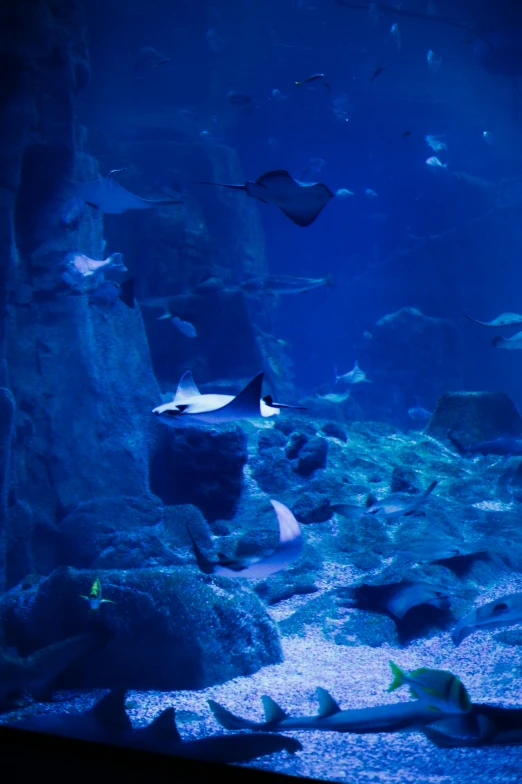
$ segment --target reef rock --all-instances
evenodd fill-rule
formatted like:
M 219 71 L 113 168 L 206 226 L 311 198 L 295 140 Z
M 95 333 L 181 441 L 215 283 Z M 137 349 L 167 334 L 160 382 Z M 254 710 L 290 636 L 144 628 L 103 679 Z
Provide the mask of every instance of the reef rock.
M 428 434 L 436 438 L 445 437 L 451 429 L 465 434 L 466 438 L 465 443 L 473 443 L 496 438 L 502 436 L 522 437 L 522 420 L 513 402 L 504 392 L 447 392 L 440 397 L 427 429 Z
M 23 592 L 15 588 L 0 599 L 0 616 L 5 626 L 8 645 L 14 640 L 22 653 L 87 630 L 93 622 L 87 602 L 79 596 L 86 595 L 96 577 L 100 577 L 104 597 L 115 603 L 101 605 L 98 617 L 113 635 L 107 645 L 99 654 L 69 669 L 60 682 L 63 688 L 109 688 L 118 686 L 131 689 L 164 690 L 200 689 L 242 675 L 247 675 L 266 665 L 281 662 L 282 654 L 277 628 L 250 587 L 241 582 L 198 574 L 188 567 L 95 572 L 60 568 L 38 585 Z

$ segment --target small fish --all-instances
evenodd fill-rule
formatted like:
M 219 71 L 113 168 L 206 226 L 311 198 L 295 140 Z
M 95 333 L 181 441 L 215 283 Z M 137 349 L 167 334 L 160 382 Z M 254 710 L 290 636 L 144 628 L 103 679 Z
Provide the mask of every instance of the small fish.
M 519 624 L 522 620 L 522 593 L 513 593 L 480 606 L 461 619 L 451 634 L 454 643 L 458 646 L 464 639 L 478 629 L 488 629 Z
M 249 95 L 232 91 L 229 91 L 227 95 L 227 100 L 230 105 L 237 107 L 246 113 L 251 113 L 256 107 L 256 105 L 253 98 Z
M 365 515 L 383 515 L 387 520 L 415 514 L 424 503 L 438 483 L 435 479 L 425 491 L 414 495 L 403 493 L 393 493 L 381 501 L 378 501 L 371 493 L 368 497 L 366 505 Z
M 121 253 L 113 253 L 104 260 L 98 260 L 92 259 L 86 255 L 75 252 L 71 252 L 66 255 L 62 262 L 62 278 L 69 284 L 74 286 L 85 279 L 110 269 L 123 272 L 127 272 L 127 268 L 123 265 L 123 258 Z
M 309 76 L 304 79 L 299 81 L 295 81 L 295 85 L 298 86 L 306 84 L 310 84 L 324 79 L 326 74 L 322 73 L 316 73 Z
M 63 228 L 70 230 L 74 230 L 78 228 L 85 211 L 85 203 L 80 199 L 76 197 L 73 197 L 67 201 L 64 207 L 61 217 L 60 222 Z
M 275 88 L 273 88 L 270 93 L 269 100 L 271 100 L 277 102 L 283 102 L 287 100 L 288 96 L 283 94 L 279 89 Z
M 397 666 L 394 662 L 390 661 L 393 676 L 393 680 L 387 691 L 391 692 L 404 685 L 409 686 L 410 692 L 413 697 L 426 703 L 432 708 L 448 713 L 468 713 L 472 707 L 467 691 L 459 678 L 450 672 L 446 671 L 427 668 L 420 668 L 407 673 Z
M 487 144 L 491 145 L 494 143 L 493 134 L 489 131 L 483 131 L 482 136 L 484 140 Z
M 401 47 L 401 35 L 398 23 L 393 23 L 390 29 L 390 32 L 395 41 L 398 51 L 400 51 Z
M 406 138 L 410 136 L 411 135 L 411 131 L 409 130 L 405 130 L 402 134 L 403 138 Z
M 435 152 L 439 152 L 447 149 L 447 144 L 440 139 L 445 138 L 445 135 L 426 135 L 425 140 L 428 145 Z
M 106 603 L 116 603 L 111 600 L 105 599 L 102 596 L 102 587 L 99 578 L 96 578 L 93 583 L 90 591 L 89 596 L 79 595 L 85 599 L 89 602 L 90 610 L 91 612 L 98 611 L 101 604 Z
M 163 55 L 152 47 L 142 47 L 139 52 L 134 64 L 135 81 L 143 81 L 145 73 L 149 70 L 166 64 L 170 62 L 170 58 Z
M 257 293 L 262 292 L 270 295 L 302 293 L 317 288 L 325 286 L 329 287 L 333 285 L 333 280 L 332 276 L 328 274 L 324 278 L 314 279 L 289 276 L 274 276 L 268 275 L 251 279 L 240 284 L 240 289 L 246 293 Z
M 89 304 L 94 305 L 100 308 L 111 308 L 119 298 L 128 308 L 135 308 L 135 298 L 134 291 L 135 279 L 131 278 L 120 284 L 111 280 L 103 282 L 96 288 L 89 293 Z
M 468 454 L 480 454 L 484 456 L 493 455 L 506 457 L 517 456 L 522 456 L 522 439 L 517 439 L 507 436 L 468 445 L 462 444 L 456 437 L 453 430 L 450 430 L 447 435 L 450 441 L 461 455 Z
M 517 350 L 522 349 L 522 330 L 511 337 L 507 338 L 502 336 L 496 336 L 491 339 L 491 345 L 496 348 L 503 349 L 515 349 Z
M 378 197 L 378 195 L 373 189 L 369 188 L 368 188 L 366 189 L 365 189 L 364 193 L 366 197 L 372 199 Z
M 322 400 L 336 404 L 344 403 L 351 395 L 350 391 L 348 391 L 344 393 L 328 393 L 324 395 L 321 395 L 317 393 L 317 397 Z
M 373 83 L 376 78 L 381 74 L 382 74 L 386 67 L 387 66 L 381 65 L 375 69 L 370 78 L 370 82 Z
M 432 156 L 427 159 L 426 159 L 425 163 L 429 166 L 433 168 L 447 168 L 447 164 L 445 162 L 444 164 L 440 161 L 438 157 L 434 156 Z
M 343 375 L 339 375 L 335 374 L 336 383 L 340 382 L 351 385 L 356 384 L 363 382 L 371 383 L 371 380 L 367 379 L 366 374 L 359 367 L 358 362 L 356 359 L 353 369 Z
M 522 315 L 510 312 L 506 312 L 501 314 L 490 322 L 486 322 L 480 321 L 464 313 L 462 315 L 466 318 L 478 324 L 486 327 L 497 328 L 508 326 L 513 326 L 522 324 Z
M 442 63 L 442 58 L 437 59 L 432 49 L 427 52 L 426 58 L 429 68 L 435 73 L 439 71 L 441 67 Z
M 340 188 L 335 192 L 335 196 L 341 199 L 345 199 L 349 197 L 354 195 L 354 192 L 351 191 L 345 188 Z
M 193 324 L 187 321 L 182 320 L 177 316 L 171 317 L 171 321 L 178 330 L 184 335 L 189 338 L 193 338 L 197 337 L 197 331 Z
M 431 419 L 432 413 L 428 411 L 420 405 L 418 397 L 414 406 L 408 409 L 407 413 L 408 417 L 414 421 L 420 422 L 423 421 L 427 421 Z

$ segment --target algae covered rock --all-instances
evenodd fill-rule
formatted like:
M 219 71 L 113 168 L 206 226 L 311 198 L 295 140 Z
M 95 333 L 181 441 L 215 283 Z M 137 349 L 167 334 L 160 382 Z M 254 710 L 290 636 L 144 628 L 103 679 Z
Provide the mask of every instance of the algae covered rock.
M 503 436 L 522 437 L 522 419 L 516 407 L 508 395 L 502 392 L 445 392 L 439 399 L 427 429 L 427 434 L 436 438 L 445 437 L 450 429 L 465 434 L 465 443 L 472 443 L 492 439 Z
M 87 631 L 95 621 L 84 598 L 96 577 L 100 577 L 104 596 L 115 604 L 102 604 L 96 616 L 97 622 L 104 624 L 112 635 L 106 647 L 97 655 L 68 670 L 59 684 L 65 688 L 113 688 L 172 690 L 198 689 L 242 675 L 253 673 L 263 666 L 281 661 L 282 655 L 277 629 L 258 598 L 244 582 L 201 575 L 186 567 L 94 572 L 60 568 L 34 588 L 25 591 L 13 590 L 0 599 L 0 615 L 8 634 L 17 640 L 20 649 L 32 650 L 66 637 Z

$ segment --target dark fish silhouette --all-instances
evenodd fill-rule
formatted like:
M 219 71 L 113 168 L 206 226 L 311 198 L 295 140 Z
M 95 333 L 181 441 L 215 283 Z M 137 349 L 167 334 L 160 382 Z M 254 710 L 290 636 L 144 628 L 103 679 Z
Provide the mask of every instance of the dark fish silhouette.
M 507 326 L 522 325 L 522 315 L 510 312 L 506 312 L 501 314 L 490 322 L 481 321 L 470 316 L 464 313 L 462 315 L 467 319 L 485 327 L 497 328 Z
M 100 635 L 89 633 L 68 638 L 40 649 L 24 658 L 6 649 L 0 651 L 0 705 L 12 694 L 27 691 L 37 698 L 48 690 L 53 681 L 70 665 L 82 656 L 95 648 L 100 643 Z
M 506 457 L 522 455 L 522 439 L 518 439 L 507 436 L 468 445 L 463 444 L 455 437 L 453 429 L 448 432 L 448 438 L 461 455 L 468 454 L 494 455 Z
M 470 713 L 441 719 L 429 726 L 425 725 L 422 730 L 428 739 L 440 747 L 460 747 L 502 745 L 517 745 L 522 743 L 522 708 L 505 708 L 484 704 L 474 704 Z
M 111 170 L 105 178 L 83 183 L 77 184 L 77 196 L 87 204 L 109 214 L 119 214 L 131 209 L 147 209 L 164 205 L 178 204 L 182 203 L 182 199 L 173 199 L 151 200 L 139 197 L 124 188 L 113 178 L 114 174 L 125 169 Z
M 108 693 L 89 710 L 79 713 L 54 713 L 29 717 L 13 724 L 17 728 L 98 742 L 107 743 L 180 756 L 224 763 L 244 762 L 282 750 L 292 753 L 302 749 L 302 745 L 293 738 L 258 733 L 245 735 L 217 735 L 190 741 L 182 741 L 176 726 L 174 708 L 165 709 L 151 724 L 143 728 L 134 729 L 125 711 L 125 690 L 117 689 Z
M 328 202 L 334 195 L 327 186 L 321 183 L 304 183 L 295 179 L 285 170 L 273 170 L 262 175 L 255 181 L 248 181 L 244 184 L 229 184 L 206 181 L 196 181 L 200 184 L 208 184 L 246 192 L 250 196 L 262 202 L 275 205 L 296 224 L 303 227 L 310 225 L 318 216 Z
M 440 586 L 431 583 L 407 581 L 380 585 L 363 584 L 351 589 L 354 605 L 360 608 L 387 612 L 395 618 L 401 621 L 410 610 L 416 607 L 424 605 L 431 605 L 441 610 L 447 610 L 450 606 L 450 600 L 446 591 Z

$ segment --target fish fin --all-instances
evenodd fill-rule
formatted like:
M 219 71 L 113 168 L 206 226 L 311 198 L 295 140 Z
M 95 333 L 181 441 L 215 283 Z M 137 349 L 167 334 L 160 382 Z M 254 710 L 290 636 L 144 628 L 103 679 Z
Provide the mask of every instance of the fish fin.
M 430 483 L 430 484 L 426 489 L 421 495 L 421 496 L 423 500 L 428 497 L 437 485 L 439 480 L 435 480 Z
M 89 597 L 82 595 L 78 595 L 81 597 L 79 598 L 84 598 L 85 600 L 90 601 Z
M 191 371 L 186 371 L 183 375 L 180 380 L 174 397 L 173 402 L 178 404 L 190 398 L 201 395 L 194 381 Z
M 260 372 L 254 377 L 234 399 L 223 408 L 228 414 L 233 413 L 233 418 L 241 416 L 247 418 L 260 416 L 260 405 L 264 372 Z
M 120 290 L 118 296 L 121 301 L 128 307 L 134 309 L 135 307 L 135 278 L 132 277 L 124 281 L 120 285 Z
M 103 725 L 112 729 L 117 728 L 123 730 L 132 729 L 132 725 L 128 716 L 125 710 L 125 698 L 127 690 L 122 688 L 113 689 L 100 700 L 90 709 L 89 713 L 93 716 Z
M 497 347 L 499 344 L 504 338 L 501 336 L 496 336 L 491 339 L 491 343 L 492 347 Z
M 270 502 L 275 510 L 279 526 L 279 549 L 284 545 L 288 547 L 291 545 L 295 550 L 302 541 L 302 534 L 300 526 L 290 509 L 278 501 L 270 498 Z
M 378 502 L 377 497 L 372 493 L 370 493 L 367 497 L 365 504 L 366 507 L 369 508 Z
M 340 707 L 328 691 L 318 686 L 316 690 L 319 704 L 318 716 L 325 717 L 333 715 L 341 711 Z
M 404 672 L 394 662 L 390 660 L 389 663 L 392 671 L 393 677 L 392 682 L 386 691 L 390 692 L 400 687 L 404 684 Z
M 173 743 L 181 743 L 182 740 L 176 725 L 175 716 L 175 708 L 169 707 L 159 714 L 146 729 L 148 734 L 152 737 L 158 740 L 169 741 Z
M 247 189 L 246 185 L 221 183 L 210 181 L 193 181 L 194 184 L 207 184 L 214 185 L 231 189 L 236 190 L 242 190 L 246 191 Z
M 261 698 L 263 705 L 266 723 L 277 723 L 289 717 L 288 714 L 270 697 L 264 694 Z
M 111 603 L 116 604 L 116 602 L 112 600 L 105 599 L 101 599 L 100 601 L 100 605 L 102 603 Z
M 210 709 L 216 720 L 223 728 L 228 730 L 249 729 L 258 729 L 264 726 L 235 715 L 218 703 L 213 700 L 207 700 Z

